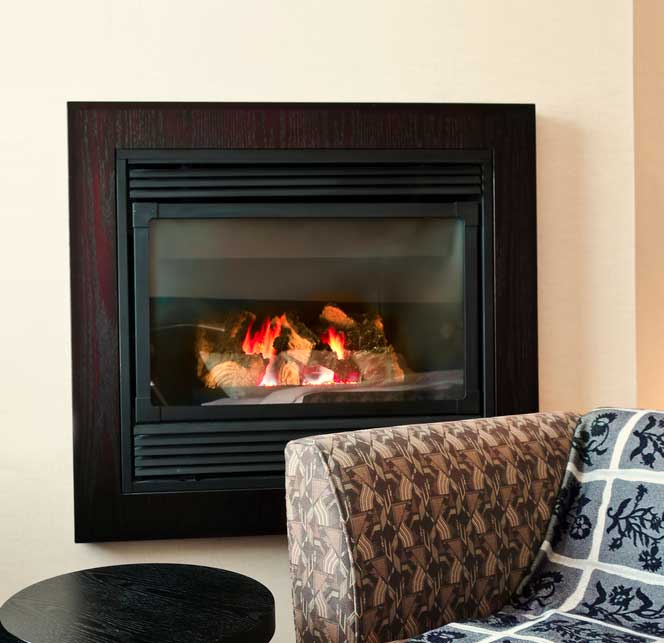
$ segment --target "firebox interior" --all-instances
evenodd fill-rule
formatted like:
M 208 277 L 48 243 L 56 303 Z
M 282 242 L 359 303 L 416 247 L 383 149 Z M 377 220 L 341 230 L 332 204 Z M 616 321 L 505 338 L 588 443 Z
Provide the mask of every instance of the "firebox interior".
M 464 324 L 464 221 L 458 218 L 374 217 L 256 218 L 250 208 L 239 218 L 153 220 L 149 227 L 150 370 L 153 404 L 166 406 L 264 404 L 454 399 L 463 397 L 465 357 Z

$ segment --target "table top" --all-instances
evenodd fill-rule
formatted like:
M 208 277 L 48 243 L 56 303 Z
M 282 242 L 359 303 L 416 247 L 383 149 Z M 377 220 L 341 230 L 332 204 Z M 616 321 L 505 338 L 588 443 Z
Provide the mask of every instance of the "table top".
M 274 598 L 267 588 L 251 578 L 228 571 L 199 566 L 168 564 L 139 564 L 90 569 L 63 575 L 37 583 L 17 593 L 0 608 L 0 642 L 28 641 L 32 643 L 267 643 L 272 637 L 275 625 Z

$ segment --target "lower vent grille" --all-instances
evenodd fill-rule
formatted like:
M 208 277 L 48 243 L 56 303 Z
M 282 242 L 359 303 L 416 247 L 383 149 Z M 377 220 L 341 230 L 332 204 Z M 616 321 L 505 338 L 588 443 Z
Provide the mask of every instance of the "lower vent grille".
M 275 476 L 282 480 L 285 472 L 284 449 L 288 441 L 322 431 L 228 431 L 224 430 L 194 433 L 182 433 L 158 432 L 167 430 L 164 425 L 135 426 L 134 441 L 134 476 L 137 481 L 173 480 L 194 481 L 207 479 L 250 478 L 254 488 L 261 478 L 273 487 Z

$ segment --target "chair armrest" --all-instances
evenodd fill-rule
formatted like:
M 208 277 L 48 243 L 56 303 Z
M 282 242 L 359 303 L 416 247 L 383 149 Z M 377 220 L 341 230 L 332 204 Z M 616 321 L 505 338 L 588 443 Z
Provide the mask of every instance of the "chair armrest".
M 543 538 L 563 475 L 578 414 L 540 414 L 385 428 L 320 436 L 293 441 L 286 448 L 286 479 L 289 545 L 296 630 L 299 643 L 384 643 L 413 636 L 451 621 L 485 616 L 501 608 L 526 573 Z

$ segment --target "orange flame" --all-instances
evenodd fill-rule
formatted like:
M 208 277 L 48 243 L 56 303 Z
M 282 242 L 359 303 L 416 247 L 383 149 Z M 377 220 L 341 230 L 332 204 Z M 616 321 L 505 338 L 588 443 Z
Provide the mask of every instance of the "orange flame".
M 275 339 L 279 337 L 283 326 L 286 322 L 285 314 L 279 317 L 275 317 L 271 320 L 266 317 L 259 329 L 253 333 L 252 332 L 254 321 L 252 320 L 248 326 L 242 346 L 242 348 L 245 354 L 261 354 L 265 359 L 269 359 L 275 354 L 274 343 Z
M 345 345 L 346 341 L 346 337 L 344 331 L 337 331 L 334 327 L 330 326 L 321 336 L 321 341 L 329 346 L 336 355 L 338 359 L 342 360 L 345 359 L 346 353 Z

